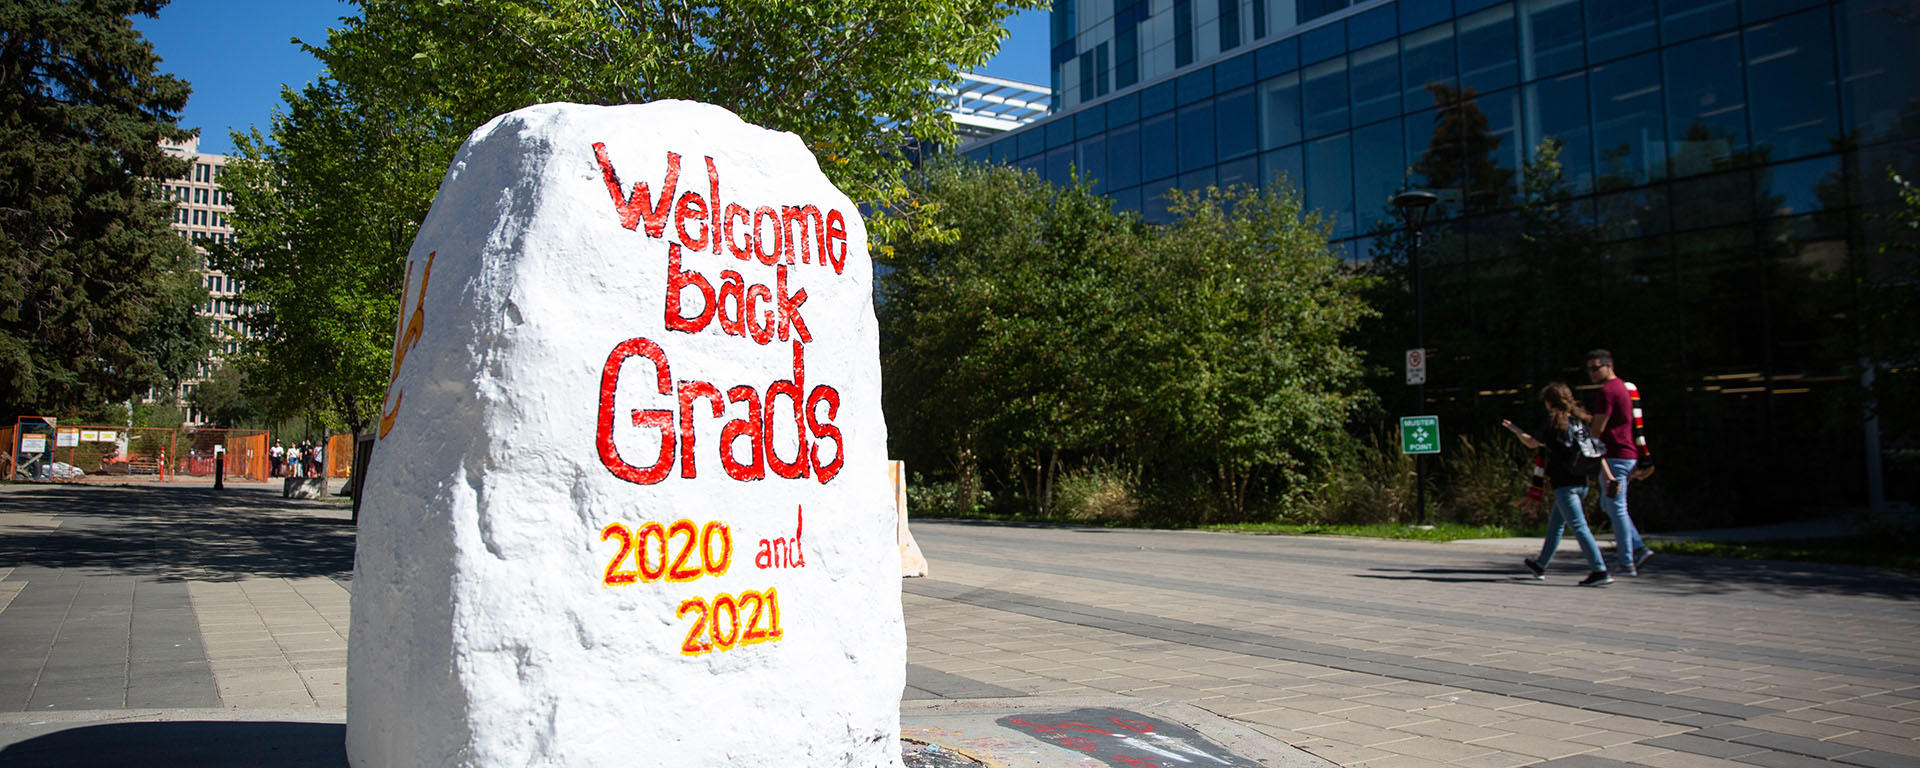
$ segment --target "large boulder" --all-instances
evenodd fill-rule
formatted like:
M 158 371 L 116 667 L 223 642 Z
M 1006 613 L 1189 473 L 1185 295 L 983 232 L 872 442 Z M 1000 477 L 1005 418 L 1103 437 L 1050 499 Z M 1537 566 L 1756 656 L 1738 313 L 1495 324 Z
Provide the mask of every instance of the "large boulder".
M 623 106 L 539 105 L 501 116 L 476 130 L 457 155 L 409 255 L 390 386 L 362 499 L 353 594 L 349 671 L 348 752 L 354 766 L 895 766 L 905 660 L 895 513 L 888 484 L 866 227 L 854 204 L 828 181 L 797 136 L 756 127 L 717 107 L 685 101 Z

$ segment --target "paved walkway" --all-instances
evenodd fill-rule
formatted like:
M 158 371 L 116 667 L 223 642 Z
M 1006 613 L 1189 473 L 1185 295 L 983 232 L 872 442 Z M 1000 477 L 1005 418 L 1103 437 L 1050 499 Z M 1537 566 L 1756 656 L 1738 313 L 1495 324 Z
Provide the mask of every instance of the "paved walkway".
M 1066 717 L 1162 723 L 1161 733 L 1192 732 L 1190 764 L 1263 765 L 1740 768 L 1747 766 L 1920 766 L 1920 576 L 1868 569 L 1657 556 L 1642 576 L 1599 589 L 1576 589 L 1575 558 L 1565 558 L 1544 583 L 1522 578 L 1516 565 L 1537 543 L 1503 540 L 1451 544 L 915 522 L 933 574 L 903 582 L 910 652 L 902 734 L 1004 766 L 1114 766 L 1048 741 L 1065 732 L 1007 724 Z M 173 764 L 339 765 L 353 527 L 340 503 L 284 501 L 265 489 L 0 487 L 0 765 L 44 765 Z

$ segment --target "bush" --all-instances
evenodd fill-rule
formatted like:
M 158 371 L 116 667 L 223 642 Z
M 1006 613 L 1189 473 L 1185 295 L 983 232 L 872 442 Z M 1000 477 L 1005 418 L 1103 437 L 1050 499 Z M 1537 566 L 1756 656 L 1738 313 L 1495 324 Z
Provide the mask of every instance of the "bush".
M 1058 480 L 1055 488 L 1054 511 L 1060 516 L 1079 521 L 1109 523 L 1133 522 L 1139 517 L 1143 504 L 1137 492 L 1137 482 L 1134 474 L 1109 466 L 1095 465 L 1067 472 Z
M 1510 437 L 1497 436 L 1484 447 L 1463 435 L 1449 453 L 1443 455 L 1439 464 L 1445 480 L 1443 505 L 1448 519 L 1469 525 L 1529 526 L 1538 521 L 1518 506 L 1529 485 L 1532 452 Z
M 1384 445 L 1376 436 L 1367 448 L 1351 456 L 1330 470 L 1315 503 L 1304 505 L 1300 522 L 1319 524 L 1357 525 L 1409 521 L 1415 518 L 1415 462 L 1412 456 L 1400 453 L 1396 445 Z
M 915 472 L 910 478 L 906 491 L 909 516 L 942 516 L 965 517 L 981 514 L 993 504 L 992 494 L 984 489 L 979 490 L 974 504 L 969 507 L 962 504 L 959 484 L 953 480 L 931 482 Z

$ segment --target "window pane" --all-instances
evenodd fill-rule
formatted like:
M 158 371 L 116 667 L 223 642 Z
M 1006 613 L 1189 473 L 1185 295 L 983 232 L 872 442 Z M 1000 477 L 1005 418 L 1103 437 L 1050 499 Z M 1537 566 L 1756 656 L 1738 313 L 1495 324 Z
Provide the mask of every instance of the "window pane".
M 1220 97 L 1216 102 L 1216 124 L 1219 156 L 1224 160 L 1249 155 L 1257 149 L 1258 124 L 1255 118 L 1255 104 L 1254 89 L 1248 88 Z
M 1306 130 L 1308 136 L 1319 136 L 1344 130 L 1348 127 L 1349 109 L 1346 62 L 1343 56 L 1310 66 L 1304 70 L 1303 97 Z
M 1508 86 L 1516 83 L 1517 71 L 1514 13 L 1511 5 L 1503 5 L 1462 19 L 1458 23 L 1461 84 L 1483 93 Z
M 1584 30 L 1580 0 L 1523 0 L 1521 7 L 1525 32 L 1521 37 L 1524 50 L 1522 55 L 1523 79 L 1531 80 L 1578 68 L 1584 64 Z
M 1442 110 L 1425 110 L 1405 117 L 1406 161 L 1410 167 L 1408 186 L 1430 191 L 1440 196 L 1429 219 L 1443 218 L 1457 213 L 1460 197 L 1457 189 L 1451 187 L 1461 164 L 1461 148 L 1456 132 L 1450 128 L 1443 129 Z M 1444 114 L 1452 115 L 1452 109 Z
M 1911 0 L 1855 0 L 1844 5 L 1841 52 L 1844 74 L 1843 95 L 1847 125 L 1865 143 L 1912 136 L 1920 129 L 1920 107 L 1914 103 L 1914 72 L 1920 71 L 1920 56 L 1913 41 L 1920 38 L 1920 19 L 1912 11 Z
M 1839 134 L 1830 26 L 1825 8 L 1750 28 L 1745 34 L 1754 139 L 1754 156 L 1759 161 L 1788 159 L 1828 151 Z
M 1506 206 L 1511 202 L 1516 188 L 1523 150 L 1519 125 L 1519 89 L 1508 90 L 1480 96 L 1474 104 L 1485 117 L 1486 128 L 1483 136 L 1479 131 L 1468 130 L 1463 137 L 1465 144 L 1464 153 L 1468 161 L 1469 207 L 1485 210 Z
M 1063 184 L 1067 182 L 1075 154 L 1073 146 L 1066 146 L 1047 152 L 1043 176 L 1046 180 L 1055 184 Z
M 1666 49 L 1665 54 L 1668 88 L 1668 129 L 1672 170 L 1677 177 L 1743 164 L 1746 115 L 1739 35 L 1729 34 Z
M 1211 166 L 1200 170 L 1182 174 L 1179 178 L 1178 188 L 1186 191 L 1195 192 L 1201 191 L 1211 186 L 1215 186 L 1216 180 L 1215 171 Z
M 1591 191 L 1593 180 L 1592 140 L 1589 127 L 1586 77 L 1580 73 L 1534 83 L 1526 87 L 1524 120 L 1526 128 L 1526 144 L 1523 149 L 1529 157 L 1534 156 L 1544 140 L 1551 138 L 1560 145 L 1559 160 L 1567 194 L 1579 195 Z
M 1653 186 L 1596 197 L 1596 220 L 1604 240 L 1623 240 L 1665 233 L 1668 229 L 1669 212 L 1663 186 Z
M 1744 298 L 1761 296 L 1763 285 L 1752 252 L 1751 231 L 1744 226 L 1682 235 L 1674 237 L 1679 284 L 1676 295 L 1682 298 L 1686 321 L 1676 338 L 1686 348 L 1690 362 L 1708 370 L 1757 370 L 1765 358 L 1766 335 L 1762 334 L 1764 301 Z M 1725 297 L 1740 297 L 1744 300 L 1727 301 Z
M 1673 219 L 1675 230 L 1684 230 L 1744 223 L 1752 218 L 1752 194 L 1750 173 L 1743 170 L 1675 181 L 1672 190 Z
M 1142 159 L 1142 176 L 1146 182 L 1158 182 L 1172 176 L 1177 172 L 1175 152 L 1169 150 L 1176 146 L 1174 115 L 1166 114 L 1144 121 L 1141 125 Z
M 1283 184 L 1297 193 L 1302 189 L 1304 182 L 1303 150 L 1300 144 L 1264 153 L 1261 157 L 1261 181 L 1263 188 L 1271 187 L 1276 184 Z
M 1169 201 L 1167 194 L 1171 188 L 1176 186 L 1175 180 L 1170 179 L 1159 183 L 1146 185 L 1141 188 L 1142 205 L 1141 210 L 1144 221 L 1155 224 L 1166 224 L 1172 221 L 1172 217 L 1168 210 Z
M 1586 4 L 1589 53 L 1591 61 L 1600 62 L 1651 49 L 1658 43 L 1656 0 L 1595 0 Z
M 1406 111 L 1413 111 L 1433 106 L 1435 102 L 1434 94 L 1429 89 L 1430 84 L 1452 85 L 1455 81 L 1455 60 L 1452 24 L 1441 24 L 1403 37 L 1402 54 L 1403 82 L 1403 106 Z
M 1190 172 L 1213 164 L 1216 158 L 1215 149 L 1214 109 L 1211 101 L 1182 108 L 1179 113 L 1179 137 L 1178 152 L 1181 172 Z
M 1365 124 L 1401 114 L 1398 43 L 1391 41 L 1353 53 L 1351 59 L 1351 77 L 1353 120 L 1354 124 Z
M 1602 190 L 1645 183 L 1665 176 L 1665 134 L 1658 60 L 1654 53 L 1592 68 L 1590 78 L 1592 97 L 1596 152 L 1599 162 L 1598 187 Z
M 1244 185 L 1257 186 L 1260 179 L 1259 172 L 1259 158 L 1251 156 L 1223 163 L 1217 169 L 1218 176 L 1217 183 L 1220 187 L 1225 188 L 1235 185 Z
M 1132 125 L 1112 131 L 1108 136 L 1108 162 L 1109 188 L 1125 188 L 1137 185 L 1141 180 L 1141 172 L 1139 146 L 1139 129 Z
M 1299 78 L 1298 73 L 1290 73 L 1273 78 L 1261 86 L 1261 120 L 1263 128 L 1262 149 L 1271 149 L 1300 141 L 1303 137 L 1300 107 Z
M 1391 219 L 1394 214 L 1388 200 L 1405 183 L 1406 165 L 1404 158 L 1400 120 L 1390 120 L 1358 129 L 1353 132 L 1356 223 L 1358 232 L 1372 232 L 1376 220 Z
M 1768 216 L 1787 216 L 1843 207 L 1847 204 L 1847 190 L 1839 155 L 1830 156 L 1762 168 L 1757 172 L 1755 193 L 1760 214 Z
M 1084 180 L 1093 181 L 1092 189 L 1096 194 L 1104 192 L 1106 188 L 1107 166 L 1107 138 L 1104 135 L 1081 141 L 1078 145 L 1079 154 L 1076 167 L 1078 175 Z
M 1661 0 L 1662 35 L 1664 40 L 1670 43 L 1726 30 L 1738 24 L 1738 10 L 1734 0 Z
M 1351 144 L 1349 136 L 1345 134 L 1309 142 L 1306 146 L 1307 208 L 1320 211 L 1332 225 L 1331 238 L 1344 238 L 1354 234 L 1353 189 L 1351 174 Z

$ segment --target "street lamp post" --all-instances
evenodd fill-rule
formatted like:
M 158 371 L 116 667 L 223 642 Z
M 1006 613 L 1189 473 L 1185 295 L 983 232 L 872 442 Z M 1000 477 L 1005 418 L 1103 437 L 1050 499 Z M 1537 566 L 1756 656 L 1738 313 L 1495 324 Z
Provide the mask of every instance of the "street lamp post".
M 1411 243 L 1409 262 L 1415 306 L 1415 346 L 1425 360 L 1422 270 L 1420 260 L 1422 234 L 1421 227 L 1438 197 L 1433 193 L 1421 190 L 1405 190 L 1394 195 L 1389 201 L 1400 213 L 1409 228 Z M 1416 454 L 1416 494 L 1417 524 L 1425 526 L 1425 454 Z M 1416 416 L 1425 406 L 1425 377 L 1416 386 Z

